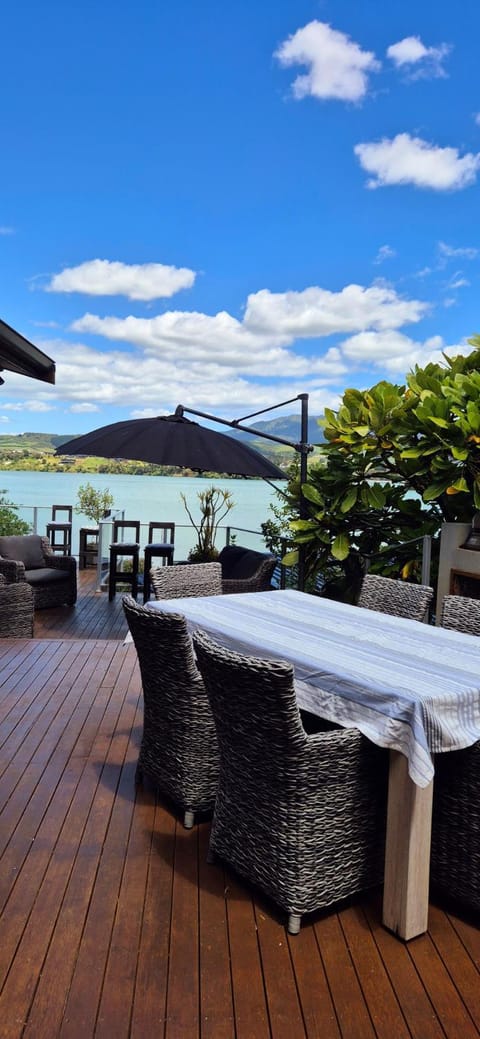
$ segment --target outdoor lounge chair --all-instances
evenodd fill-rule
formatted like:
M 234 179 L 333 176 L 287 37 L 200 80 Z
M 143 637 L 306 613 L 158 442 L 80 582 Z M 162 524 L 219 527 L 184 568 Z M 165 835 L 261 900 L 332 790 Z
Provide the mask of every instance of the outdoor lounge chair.
M 433 589 L 428 586 L 416 584 L 375 575 L 367 574 L 363 579 L 357 606 L 399 617 L 420 621 L 424 620 L 433 597 Z
M 7 584 L 5 577 L 0 574 L 0 638 L 32 638 L 34 630 L 34 605 L 32 588 L 25 582 L 19 582 L 15 584 Z
M 219 562 L 212 562 L 208 563 L 196 563 L 154 568 L 150 569 L 150 580 L 156 600 L 187 597 L 195 597 L 222 594 L 221 566 Z
M 324 730 L 308 736 L 302 725 L 293 682 L 293 666 L 278 660 L 260 660 L 225 649 L 198 629 L 193 635 L 193 644 L 215 721 L 220 752 L 220 774 L 210 840 L 210 857 L 219 856 L 243 877 L 260 888 L 289 914 L 288 931 L 297 934 L 303 914 L 329 905 L 381 882 L 383 876 L 388 754 L 367 740 L 357 729 L 339 728 L 325 721 Z
M 443 598 L 441 618 L 441 626 L 450 629 L 473 635 L 480 635 L 480 600 L 457 595 L 447 595 Z
M 213 810 L 218 776 L 218 748 L 213 719 L 201 676 L 197 668 L 185 618 L 180 614 L 154 612 L 138 604 L 127 594 L 123 599 L 123 608 L 137 652 L 143 686 L 144 718 L 142 738 L 136 773 L 136 782 L 140 783 L 145 775 L 184 812 L 184 827 L 193 827 L 195 814 Z
M 74 606 L 77 596 L 77 560 L 71 556 L 56 556 L 52 551 L 48 538 L 34 535 L 0 536 L 0 572 L 6 579 L 7 583 L 27 582 L 32 588 L 33 592 L 35 609 L 65 605 Z
M 271 579 L 277 563 L 276 557 L 269 553 L 263 553 L 236 545 L 228 545 L 221 550 L 218 560 L 222 567 L 222 586 L 224 594 L 261 591 L 268 590 L 271 586 Z

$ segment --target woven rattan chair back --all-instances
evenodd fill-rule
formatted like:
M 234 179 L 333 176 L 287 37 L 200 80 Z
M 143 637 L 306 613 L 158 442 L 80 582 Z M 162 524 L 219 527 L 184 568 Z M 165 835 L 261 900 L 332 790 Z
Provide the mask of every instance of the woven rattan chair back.
M 185 618 L 180 614 L 155 612 L 137 604 L 131 596 L 123 597 L 123 608 L 137 652 L 142 680 L 144 704 L 144 725 L 135 781 L 140 782 L 145 774 L 163 792 L 184 810 L 184 826 L 193 826 L 194 813 L 212 811 L 214 803 L 218 773 L 218 747 L 213 718 L 201 676 L 197 668 Z
M 410 583 L 380 576 L 367 574 L 363 580 L 357 605 L 371 610 L 409 619 L 420 621 L 424 620 L 433 597 L 433 589 L 428 586 Z
M 368 742 L 358 730 L 338 728 L 318 719 L 320 731 L 308 736 L 303 728 L 295 696 L 292 666 L 282 661 L 260 660 L 225 649 L 201 631 L 194 632 L 193 642 L 216 724 L 220 755 L 220 773 L 210 840 L 210 855 L 217 855 L 232 866 L 236 872 L 258 886 L 288 913 L 288 931 L 297 934 L 302 914 L 318 909 L 380 882 L 383 872 L 388 753 Z
M 445 628 L 456 630 L 465 633 L 475 635 L 480 635 L 480 600 L 462 596 L 454 595 L 447 595 L 443 598 L 441 617 L 441 626 Z
M 222 595 L 222 586 L 221 565 L 216 562 L 207 563 L 176 565 L 171 567 L 152 568 L 150 572 L 150 578 L 156 599 L 165 599 L 214 595 Z

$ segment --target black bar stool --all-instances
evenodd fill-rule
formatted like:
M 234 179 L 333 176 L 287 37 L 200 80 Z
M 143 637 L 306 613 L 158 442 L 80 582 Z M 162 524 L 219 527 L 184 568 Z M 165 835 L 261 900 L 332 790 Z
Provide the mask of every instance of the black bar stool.
M 115 597 L 117 583 L 130 585 L 133 598 L 137 597 L 140 536 L 140 521 L 114 520 L 113 525 L 113 536 L 114 540 L 110 546 L 109 573 L 109 602 Z M 118 536 L 129 529 L 133 530 L 136 541 L 118 541 Z M 121 569 L 122 561 L 126 557 L 132 560 L 132 569 L 127 571 Z
M 149 522 L 148 541 L 144 550 L 144 573 L 143 577 L 144 599 L 146 603 L 150 597 L 151 588 L 150 579 L 150 572 L 153 557 L 160 557 L 162 560 L 162 565 L 172 565 L 173 561 L 175 530 L 175 523 L 161 523 Z M 154 541 L 155 531 L 161 531 L 163 536 L 163 541 Z
M 79 569 L 83 569 L 97 564 L 98 551 L 99 545 L 99 528 L 81 528 L 79 532 Z
M 47 523 L 46 530 L 47 536 L 53 553 L 59 553 L 63 555 L 71 555 L 72 543 L 72 525 L 73 507 L 69 505 L 52 505 L 52 522 Z M 66 513 L 67 518 L 62 521 L 57 520 L 57 513 Z

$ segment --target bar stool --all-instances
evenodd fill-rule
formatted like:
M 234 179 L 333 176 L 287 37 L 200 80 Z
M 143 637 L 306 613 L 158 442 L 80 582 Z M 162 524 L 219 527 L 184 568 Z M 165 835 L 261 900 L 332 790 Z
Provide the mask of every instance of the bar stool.
M 79 532 L 79 569 L 83 569 L 89 566 L 95 566 L 97 562 L 99 543 L 99 527 L 95 528 L 81 528 Z
M 52 522 L 47 523 L 46 530 L 47 536 L 53 553 L 59 553 L 63 555 L 71 555 L 72 543 L 72 523 L 73 507 L 69 505 L 52 505 Z M 62 521 L 57 521 L 57 513 L 67 513 L 67 519 Z
M 132 597 L 136 599 L 138 588 L 138 575 L 140 536 L 140 521 L 114 520 L 113 525 L 113 536 L 114 540 L 110 546 L 109 571 L 109 602 L 115 597 L 117 583 L 130 585 Z M 136 541 L 117 541 L 118 535 L 129 529 L 134 530 Z M 133 565 L 131 571 L 125 571 L 121 569 L 123 557 L 130 557 Z
M 162 523 L 150 522 L 148 532 L 148 542 L 145 546 L 144 553 L 144 573 L 143 577 L 144 599 L 144 603 L 148 601 L 151 591 L 150 572 L 153 557 L 160 557 L 162 560 L 162 565 L 172 565 L 173 561 L 175 530 L 175 523 Z M 163 537 L 162 541 L 153 541 L 155 531 L 162 531 Z

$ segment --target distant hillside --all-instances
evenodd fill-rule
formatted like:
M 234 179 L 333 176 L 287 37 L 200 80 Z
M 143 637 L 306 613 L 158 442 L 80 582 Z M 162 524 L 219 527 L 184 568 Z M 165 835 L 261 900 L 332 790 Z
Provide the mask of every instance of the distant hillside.
M 260 421 L 252 423 L 253 427 L 259 431 L 290 440 L 294 443 L 298 443 L 300 439 L 301 433 L 300 427 L 301 423 L 299 415 L 289 415 L 266 421 Z M 309 443 L 314 445 L 324 443 L 324 438 L 322 429 L 318 424 L 317 416 L 310 416 L 308 423 L 308 434 L 307 438 Z M 259 445 L 268 443 L 261 438 L 255 438 L 255 434 L 251 435 L 242 431 L 234 431 L 234 435 L 253 444 L 254 440 Z
M 10 451 L 35 452 L 54 452 L 56 448 L 69 439 L 66 435 L 63 436 L 54 434 L 28 432 L 15 435 L 9 434 L 4 434 L 0 435 L 0 450 Z

